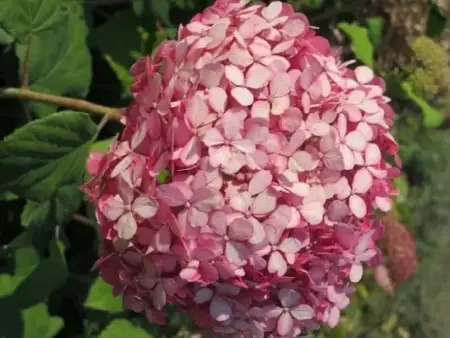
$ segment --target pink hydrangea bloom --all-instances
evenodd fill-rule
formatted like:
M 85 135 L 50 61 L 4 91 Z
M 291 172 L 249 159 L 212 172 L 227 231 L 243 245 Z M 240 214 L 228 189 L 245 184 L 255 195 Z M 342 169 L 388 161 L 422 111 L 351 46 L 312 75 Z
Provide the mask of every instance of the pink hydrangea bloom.
M 143 57 L 132 68 L 134 101 L 123 114 L 124 131 L 113 143 L 105 156 L 91 155 L 88 171 L 95 176 L 85 185 L 85 190 L 94 203 L 104 242 L 100 258 L 96 265 L 104 279 L 114 286 L 115 293 L 122 294 L 126 308 L 145 314 L 149 320 L 164 324 L 164 306 L 172 303 L 182 311 L 187 311 L 199 326 L 213 329 L 217 336 L 244 337 L 294 337 L 326 324 L 332 327 L 338 324 L 341 311 L 348 305 L 353 284 L 363 277 L 363 264 L 374 265 L 380 261 L 380 254 L 374 243 L 382 230 L 373 217 L 373 209 L 389 210 L 393 188 L 390 181 L 400 172 L 385 160 L 392 155 L 399 165 L 396 142 L 389 132 L 394 117 L 382 81 L 363 65 L 352 70 L 336 56 L 325 39 L 317 35 L 304 15 L 295 13 L 291 5 L 275 1 L 268 5 L 247 5 L 245 0 L 219 0 L 179 29 L 177 41 L 165 41 L 152 56 Z M 164 170 L 170 175 L 163 184 L 158 177 Z

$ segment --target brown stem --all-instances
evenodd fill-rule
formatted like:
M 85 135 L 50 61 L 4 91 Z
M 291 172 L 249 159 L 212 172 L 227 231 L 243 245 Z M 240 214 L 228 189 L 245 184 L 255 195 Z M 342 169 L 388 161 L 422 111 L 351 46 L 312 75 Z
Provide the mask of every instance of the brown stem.
M 29 79 L 30 67 L 31 51 L 32 39 L 32 35 L 30 34 L 28 38 L 27 48 L 25 58 L 23 64 L 23 71 L 22 88 L 26 89 L 27 87 L 28 89 Z M 25 115 L 28 121 L 29 121 L 33 120 L 30 114 L 28 105 L 26 102 L 23 103 Z
M 0 98 L 13 98 L 53 104 L 79 111 L 97 114 L 106 115 L 111 119 L 120 120 L 121 114 L 120 109 L 105 106 L 93 103 L 82 99 L 78 99 L 38 92 L 33 91 L 25 88 L 19 88 L 10 87 L 6 88 L 0 89 Z
M 88 218 L 87 217 L 80 214 L 75 214 L 72 216 L 73 220 L 74 220 L 82 224 L 90 226 L 97 227 L 97 225 L 96 223 L 92 221 Z

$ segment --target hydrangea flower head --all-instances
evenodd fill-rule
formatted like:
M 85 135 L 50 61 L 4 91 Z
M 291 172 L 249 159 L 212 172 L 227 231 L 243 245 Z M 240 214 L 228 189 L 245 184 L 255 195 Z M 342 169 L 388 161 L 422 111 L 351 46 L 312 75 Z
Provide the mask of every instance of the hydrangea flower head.
M 164 324 L 164 307 L 170 303 L 189 313 L 198 325 L 214 330 L 216 337 L 294 337 L 325 324 L 332 327 L 338 324 L 341 311 L 348 305 L 353 284 L 362 278 L 364 264 L 378 264 L 381 255 L 373 242 L 381 235 L 381 225 L 371 216 L 374 209 L 389 210 L 393 189 L 390 181 L 399 171 L 386 162 L 387 155 L 397 158 L 397 144 L 389 132 L 394 115 L 384 94 L 384 84 L 369 68 L 362 66 L 351 69 L 334 53 L 326 39 L 317 35 L 304 15 L 294 12 L 291 5 L 276 1 L 268 5 L 248 5 L 242 0 L 219 0 L 179 29 L 177 41 L 165 41 L 152 56 L 142 58 L 131 68 L 133 101 L 123 114 L 125 129 L 102 158 L 92 155 L 89 167 L 94 176 L 84 187 L 95 204 L 104 244 L 97 266 L 103 278 L 114 286 L 115 293 L 123 295 L 124 306 L 137 312 L 144 312 L 149 320 Z M 169 177 L 162 183 L 161 173 L 168 173 Z

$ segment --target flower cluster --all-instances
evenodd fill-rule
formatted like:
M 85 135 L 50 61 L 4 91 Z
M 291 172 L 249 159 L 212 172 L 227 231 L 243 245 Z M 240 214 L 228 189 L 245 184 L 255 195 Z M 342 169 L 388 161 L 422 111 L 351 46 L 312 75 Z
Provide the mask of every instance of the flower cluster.
M 177 41 L 165 41 L 151 57 L 144 57 L 132 67 L 134 101 L 123 114 L 124 131 L 112 144 L 107 154 L 100 158 L 94 153 L 88 164 L 93 177 L 84 188 L 96 205 L 96 213 L 105 242 L 97 265 L 101 276 L 114 287 L 114 292 L 123 295 L 124 306 L 137 312 L 144 312 L 149 320 L 164 324 L 164 306 L 173 303 L 181 311 L 187 311 L 198 325 L 214 330 L 216 336 L 247 337 L 295 337 L 324 323 L 332 327 L 338 324 L 341 310 L 348 305 L 351 285 L 362 278 L 364 263 L 376 265 L 381 255 L 373 242 L 382 235 L 382 227 L 372 217 L 373 208 L 388 211 L 393 190 L 390 181 L 399 171 L 384 160 L 389 155 L 396 159 L 397 145 L 389 131 L 394 115 L 384 95 L 384 84 L 369 68 L 361 66 L 353 70 L 340 60 L 326 39 L 317 35 L 303 14 L 295 13 L 291 5 L 276 1 L 267 6 L 246 4 L 244 0 L 219 0 L 179 29 Z M 161 173 L 169 174 L 162 182 Z

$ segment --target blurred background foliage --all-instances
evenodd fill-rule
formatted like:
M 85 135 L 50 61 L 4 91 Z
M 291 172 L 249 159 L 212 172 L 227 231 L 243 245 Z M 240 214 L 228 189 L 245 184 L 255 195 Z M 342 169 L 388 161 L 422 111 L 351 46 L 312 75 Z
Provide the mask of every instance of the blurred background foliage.
M 450 260 L 450 147 L 449 119 L 450 56 L 450 0 L 288 0 L 297 10 L 305 12 L 315 26 L 339 48 L 344 58 L 368 65 L 386 79 L 387 90 L 397 114 L 394 133 L 400 143 L 404 174 L 396 183 L 399 193 L 392 213 L 384 217 L 386 232 L 381 244 L 386 254 L 384 266 L 376 270 L 368 270 L 339 326 L 333 330 L 322 330 L 316 337 L 349 338 L 448 338 L 450 330 L 450 270 L 446 266 Z M 0 338 L 103 338 L 126 337 L 140 338 L 189 337 L 198 332 L 184 315 L 173 312 L 166 327 L 153 326 L 140 316 L 122 310 L 121 300 L 112 296 L 111 287 L 98 278 L 91 268 L 96 258 L 99 242 L 93 211 L 76 188 L 85 178 L 83 163 L 90 149 L 104 151 L 121 125 L 109 122 L 99 135 L 101 141 L 93 142 L 97 120 L 81 125 L 71 114 L 51 105 L 2 100 L 0 104 L 0 134 L 2 139 L 32 119 L 45 119 L 57 113 L 66 116 L 69 133 L 83 131 L 84 139 L 70 148 L 79 160 L 70 181 L 63 186 L 57 175 L 48 176 L 45 183 L 52 194 L 0 184 Z M 212 2 L 205 0 L 0 0 L 0 86 L 23 86 L 39 91 L 79 98 L 110 106 L 123 107 L 131 100 L 128 88 L 132 80 L 127 69 L 141 56 L 152 52 L 162 40 L 176 37 L 177 27 Z M 45 164 L 58 171 L 62 159 L 56 156 Z M 0 156 L 6 155 L 8 142 L 0 141 Z

